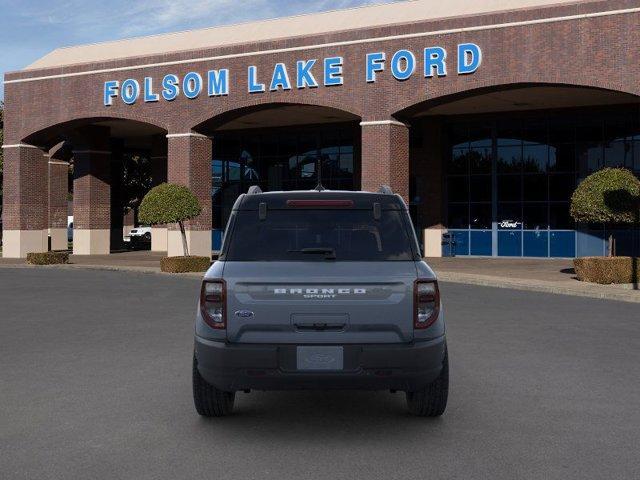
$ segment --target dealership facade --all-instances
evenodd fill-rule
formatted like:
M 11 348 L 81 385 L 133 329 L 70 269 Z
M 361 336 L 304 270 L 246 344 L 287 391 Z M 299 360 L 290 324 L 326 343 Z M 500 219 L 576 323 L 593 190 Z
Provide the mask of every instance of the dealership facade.
M 108 254 L 122 232 L 122 206 L 115 201 L 122 177 L 122 155 L 133 151 L 151 159 L 153 183 L 171 182 L 189 186 L 204 207 L 201 215 L 187 224 L 191 254 L 208 254 L 217 247 L 234 200 L 253 184 L 270 191 L 314 188 L 320 182 L 328 189 L 375 190 L 386 184 L 406 199 L 428 256 L 441 256 L 443 232 L 453 235 L 457 256 L 562 257 L 604 254 L 608 232 L 603 225 L 575 225 L 569 214 L 569 199 L 578 181 L 604 166 L 626 167 L 640 174 L 640 67 L 636 58 L 640 40 L 640 7 L 636 1 L 488 0 L 481 2 L 416 0 L 55 50 L 22 71 L 5 74 L 5 110 L 3 220 L 3 257 L 23 257 L 29 252 L 67 248 L 67 170 L 73 165 L 74 254 Z M 153 249 L 181 255 L 179 232 L 172 226 L 152 230 Z M 638 233 L 615 225 L 619 254 L 637 249 Z

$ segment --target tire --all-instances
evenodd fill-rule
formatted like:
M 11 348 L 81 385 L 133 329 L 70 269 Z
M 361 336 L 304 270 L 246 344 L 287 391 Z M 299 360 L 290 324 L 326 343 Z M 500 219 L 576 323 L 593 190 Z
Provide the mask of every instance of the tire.
M 205 417 L 220 417 L 225 416 L 231 413 L 233 409 L 235 398 L 235 392 L 224 392 L 207 383 L 205 379 L 200 375 L 197 365 L 197 361 L 194 354 L 192 375 L 193 395 L 195 407 L 198 414 Z
M 147 232 L 144 235 L 144 239 L 147 241 L 151 241 L 151 233 Z
M 428 417 L 434 417 L 441 416 L 444 412 L 446 408 L 448 396 L 449 378 L 448 353 L 445 347 L 445 352 L 442 369 L 440 375 L 430 384 L 423 389 L 415 392 L 406 392 L 407 407 L 410 413 L 417 416 Z

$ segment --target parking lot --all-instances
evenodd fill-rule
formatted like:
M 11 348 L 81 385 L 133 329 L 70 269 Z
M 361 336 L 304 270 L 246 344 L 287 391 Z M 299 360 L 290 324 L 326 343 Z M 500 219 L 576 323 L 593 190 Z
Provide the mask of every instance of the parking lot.
M 362 478 L 367 479 L 423 478 L 500 479 L 531 478 L 640 478 L 637 446 L 640 442 L 640 308 L 637 304 L 455 284 L 442 285 L 447 318 L 451 372 L 450 403 L 442 419 L 415 418 L 406 413 L 403 395 L 384 392 L 282 392 L 238 394 L 235 415 L 222 419 L 201 419 L 194 411 L 191 398 L 191 366 L 193 318 L 199 287 L 198 279 L 108 271 L 2 268 L 0 272 L 0 477 L 10 479 L 86 478 L 133 479 L 187 478 L 246 479 Z

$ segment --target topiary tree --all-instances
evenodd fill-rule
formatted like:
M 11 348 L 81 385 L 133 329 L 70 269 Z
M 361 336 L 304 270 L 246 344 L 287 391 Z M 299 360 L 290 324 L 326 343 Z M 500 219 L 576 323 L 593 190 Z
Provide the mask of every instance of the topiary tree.
M 196 196 L 185 186 L 164 183 L 153 188 L 146 194 L 141 203 L 139 209 L 139 218 L 142 223 L 152 225 L 178 223 L 181 232 L 183 244 L 183 250 L 184 256 L 189 256 L 187 241 L 184 226 L 184 222 L 198 216 L 203 211 Z
M 640 182 L 631 171 L 623 168 L 605 168 L 590 175 L 580 183 L 571 198 L 571 215 L 576 222 L 599 223 L 609 224 L 616 223 L 634 224 L 638 222 L 640 203 Z M 613 236 L 609 235 L 609 256 L 613 256 Z

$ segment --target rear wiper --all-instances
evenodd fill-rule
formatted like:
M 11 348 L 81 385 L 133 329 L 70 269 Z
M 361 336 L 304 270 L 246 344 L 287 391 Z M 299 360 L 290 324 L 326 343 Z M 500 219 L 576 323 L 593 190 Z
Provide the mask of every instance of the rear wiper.
M 291 253 L 316 254 L 324 254 L 326 259 L 331 260 L 336 259 L 335 249 L 327 247 L 312 247 L 310 248 L 305 248 L 298 250 L 289 250 L 286 252 Z

